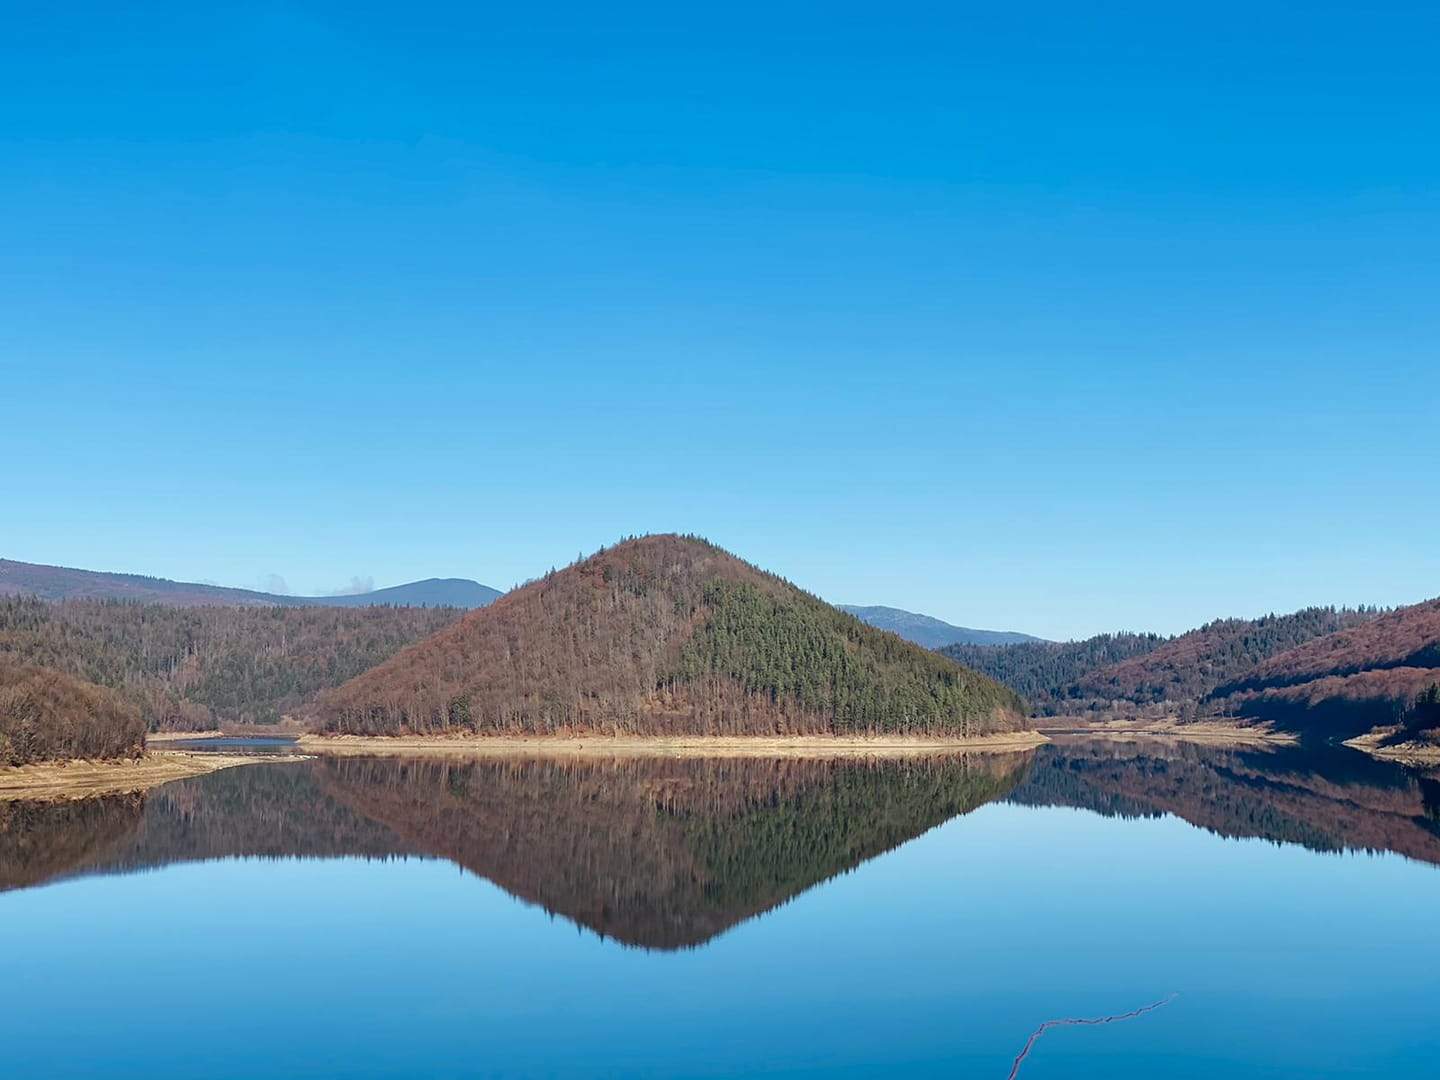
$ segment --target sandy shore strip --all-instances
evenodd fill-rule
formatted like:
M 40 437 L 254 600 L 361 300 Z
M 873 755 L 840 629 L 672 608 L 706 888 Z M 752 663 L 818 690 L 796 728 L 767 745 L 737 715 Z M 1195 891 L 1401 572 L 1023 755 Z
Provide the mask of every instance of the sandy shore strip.
M 116 761 L 79 761 L 39 763 L 15 767 L 0 767 L 0 801 L 81 799 L 95 796 L 143 791 L 175 780 L 202 775 L 237 766 L 264 763 L 280 763 L 306 760 L 300 756 L 231 755 L 174 751 L 151 751 L 141 758 Z
M 1183 722 L 1175 719 L 1094 721 L 1081 717 L 1045 717 L 1038 720 L 1038 730 L 1047 736 L 1122 737 L 1162 737 L 1171 739 L 1242 745 L 1252 744 L 1293 745 L 1299 742 L 1298 737 L 1290 733 L 1276 730 L 1268 725 L 1249 725 L 1222 720 Z
M 310 753 L 334 755 L 412 754 L 474 756 L 789 757 L 892 757 L 951 753 L 1028 751 L 1049 741 L 1044 735 L 1029 731 L 967 738 L 810 736 L 777 737 L 761 736 L 597 736 L 560 737 L 466 736 L 462 737 L 307 735 L 300 737 L 299 746 Z
M 177 731 L 149 732 L 146 737 L 147 745 L 159 745 L 177 743 L 202 742 L 221 739 L 278 739 L 295 738 L 304 732 L 298 727 L 283 727 L 278 726 L 233 726 L 225 728 L 196 731 Z
M 1381 746 L 1381 742 L 1395 733 L 1395 728 L 1382 728 L 1346 741 L 1344 745 L 1368 754 L 1376 758 L 1402 764 L 1426 766 L 1440 764 L 1440 747 L 1428 743 L 1404 742 L 1389 746 Z

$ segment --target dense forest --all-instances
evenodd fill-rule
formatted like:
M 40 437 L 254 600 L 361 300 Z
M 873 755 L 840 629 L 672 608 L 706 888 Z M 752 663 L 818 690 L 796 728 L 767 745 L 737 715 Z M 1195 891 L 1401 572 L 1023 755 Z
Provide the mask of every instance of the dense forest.
M 18 663 L 0 655 L 0 765 L 13 766 L 54 759 L 109 759 L 139 756 L 144 750 L 145 727 L 138 708 L 113 691 L 48 668 Z
M 140 714 L 149 730 L 200 730 L 226 723 L 273 723 L 324 688 L 336 686 L 394 654 L 399 649 L 455 621 L 462 613 L 454 609 L 394 607 L 367 608 L 175 606 L 92 600 L 48 602 L 30 598 L 0 599 L 0 659 L 47 667 L 107 688 Z
M 470 732 L 533 734 L 570 733 L 646 734 L 983 733 L 1018 729 L 1023 724 L 1024 704 L 1014 692 L 939 655 L 875 629 L 702 540 L 670 535 L 629 540 L 514 591 L 319 699 L 314 712 L 323 731 L 368 734 Z
M 1309 733 L 1344 736 L 1361 734 L 1373 728 L 1399 724 L 1407 726 L 1413 738 L 1420 736 L 1429 713 L 1423 701 L 1431 685 L 1440 681 L 1440 599 L 1392 611 L 1279 654 L 1217 687 L 1212 696 L 1213 706 L 1231 715 L 1272 722 L 1290 729 Z
M 1095 713 L 1117 716 L 1176 715 L 1187 719 L 1216 709 L 1209 699 L 1213 691 L 1275 655 L 1328 634 L 1367 623 L 1380 615 L 1379 610 L 1312 607 L 1287 615 L 1268 615 L 1252 620 L 1220 619 L 1177 637 L 1164 638 L 1151 634 L 1105 634 L 1079 642 L 1059 643 L 1036 642 L 996 647 L 951 645 L 942 652 L 1001 681 L 1022 693 L 1040 715 Z
M 1394 742 L 1420 741 L 1440 744 L 1440 682 L 1432 682 L 1425 690 L 1421 691 L 1401 714 L 1399 729 L 1394 738 Z
M 1094 670 L 1151 652 L 1169 640 L 1155 633 L 1122 633 L 1103 634 L 1080 641 L 1064 642 L 1035 641 L 1000 646 L 953 644 L 942 649 L 942 653 L 1009 686 L 1023 696 L 1040 715 L 1050 715 L 1069 707 L 1066 692 L 1083 676 Z
M 1162 712 L 1177 709 L 1191 713 L 1203 710 L 1202 702 L 1219 686 L 1251 670 L 1269 658 L 1304 643 L 1377 618 L 1377 609 L 1339 609 L 1332 607 L 1311 607 L 1287 615 L 1268 615 L 1255 619 L 1221 619 L 1176 637 L 1150 652 L 1082 675 L 1067 692 L 1085 707 L 1124 713 L 1157 706 Z

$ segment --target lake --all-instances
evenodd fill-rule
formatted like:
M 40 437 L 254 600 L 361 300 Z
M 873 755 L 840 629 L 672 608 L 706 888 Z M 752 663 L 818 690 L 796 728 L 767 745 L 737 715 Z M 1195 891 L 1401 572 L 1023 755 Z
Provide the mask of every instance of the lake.
M 1148 1012 L 1109 1024 L 1047 1028 L 1017 1070 L 1024 1079 L 1419 1077 L 1440 1075 L 1440 779 L 1342 749 L 1246 748 L 1065 738 L 1032 752 L 886 759 L 473 759 L 378 757 L 273 758 L 136 794 L 64 803 L 0 803 L 0 1061 L 13 1077 L 1007 1077 L 1029 1036 L 1046 1021 Z

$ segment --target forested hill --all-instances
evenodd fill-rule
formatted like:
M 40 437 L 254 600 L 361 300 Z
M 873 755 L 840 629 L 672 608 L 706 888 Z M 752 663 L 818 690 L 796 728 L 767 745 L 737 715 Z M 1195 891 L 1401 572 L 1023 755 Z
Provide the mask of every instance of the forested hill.
M 839 609 L 856 616 L 869 625 L 894 633 L 917 644 L 933 649 L 956 643 L 984 645 L 999 645 L 1042 640 L 1033 636 L 1017 632 L 976 629 L 952 625 L 936 618 L 891 607 L 873 606 L 838 605 Z
M 31 596 L 48 600 L 81 599 L 124 600 L 180 606 L 327 606 L 350 607 L 377 605 L 432 606 L 467 608 L 482 607 L 501 595 L 500 591 L 467 579 L 433 578 L 369 592 L 329 596 L 298 596 L 184 582 L 155 577 L 84 570 L 0 559 L 0 596 Z
M 1168 640 L 1158 634 L 1121 633 L 1099 635 L 1081 641 L 1063 642 L 1035 641 L 1002 646 L 968 645 L 958 644 L 945 647 L 942 653 L 1009 686 L 1023 696 L 1040 715 L 1054 714 L 1066 703 L 1066 691 L 1079 679 L 1090 672 L 1153 651 Z
M 1221 619 L 1171 639 L 1151 634 L 1107 634 L 1071 643 L 1029 643 L 999 647 L 951 646 L 942 652 L 1005 683 L 1025 696 L 1041 715 L 1099 712 L 1114 715 L 1176 715 L 1190 717 L 1217 709 L 1210 697 L 1217 688 L 1242 676 L 1271 657 L 1330 633 L 1363 625 L 1379 616 L 1379 610 L 1314 607 L 1286 615 L 1269 615 L 1254 619 Z
M 699 539 L 663 534 L 630 540 L 522 587 L 320 698 L 314 715 L 325 731 L 382 734 L 407 732 L 713 734 L 888 733 L 979 734 L 1024 727 L 1024 706 L 1018 695 L 968 668 L 865 623 Z
M 0 653 L 0 767 L 55 759 L 101 759 L 137 756 L 143 752 L 145 730 L 139 710 L 114 692 L 52 669 L 18 663 Z
M 1126 712 L 1128 708 L 1193 711 L 1219 686 L 1238 677 L 1273 656 L 1324 635 L 1361 624 L 1378 616 L 1375 609 L 1352 610 L 1313 606 L 1287 615 L 1268 615 L 1255 619 L 1219 619 L 1175 638 L 1146 653 L 1082 675 L 1065 693 L 1089 708 L 1106 708 Z
M 1216 706 L 1234 715 L 1269 721 L 1294 730 L 1347 736 L 1398 723 L 1403 727 L 1397 738 L 1440 742 L 1440 702 L 1429 688 L 1440 685 L 1440 603 L 1439 599 L 1403 608 L 1284 651 L 1215 688 Z
M 272 723 L 325 688 L 334 687 L 461 617 L 453 608 L 367 607 L 352 610 L 330 607 L 177 606 L 90 600 L 51 602 L 28 598 L 0 598 L 0 660 L 41 665 L 111 689 L 141 715 L 149 729 L 209 729 L 223 723 Z

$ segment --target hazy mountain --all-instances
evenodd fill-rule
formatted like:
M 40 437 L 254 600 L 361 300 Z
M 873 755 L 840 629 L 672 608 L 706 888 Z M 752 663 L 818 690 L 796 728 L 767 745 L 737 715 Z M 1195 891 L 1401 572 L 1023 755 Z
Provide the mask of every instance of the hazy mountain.
M 839 609 L 854 615 L 873 627 L 891 632 L 926 648 L 939 649 L 951 644 L 1004 645 L 1043 640 L 1024 633 L 975 629 L 952 625 L 933 617 L 885 606 L 859 606 L 841 604 Z
M 492 733 L 765 734 L 914 732 L 968 734 L 1023 728 L 1024 703 L 1012 691 L 933 652 L 878 630 L 703 540 L 664 534 L 629 540 L 518 589 L 318 698 L 318 720 L 327 731 L 378 734 L 466 730 Z
M 280 602 L 303 603 L 310 605 L 352 607 L 386 604 L 400 606 L 424 606 L 472 609 L 485 606 L 504 594 L 497 590 L 469 579 L 453 578 L 430 578 L 401 585 L 355 594 L 312 597 L 279 597 Z
M 114 599 L 184 606 L 230 605 L 245 606 L 323 606 L 352 607 L 385 604 L 404 606 L 444 606 L 471 609 L 486 605 L 501 595 L 500 591 L 467 579 L 429 579 L 363 593 L 332 596 L 295 596 L 136 575 L 84 570 L 0 559 L 0 596 L 33 596 L 49 600 L 78 599 Z

